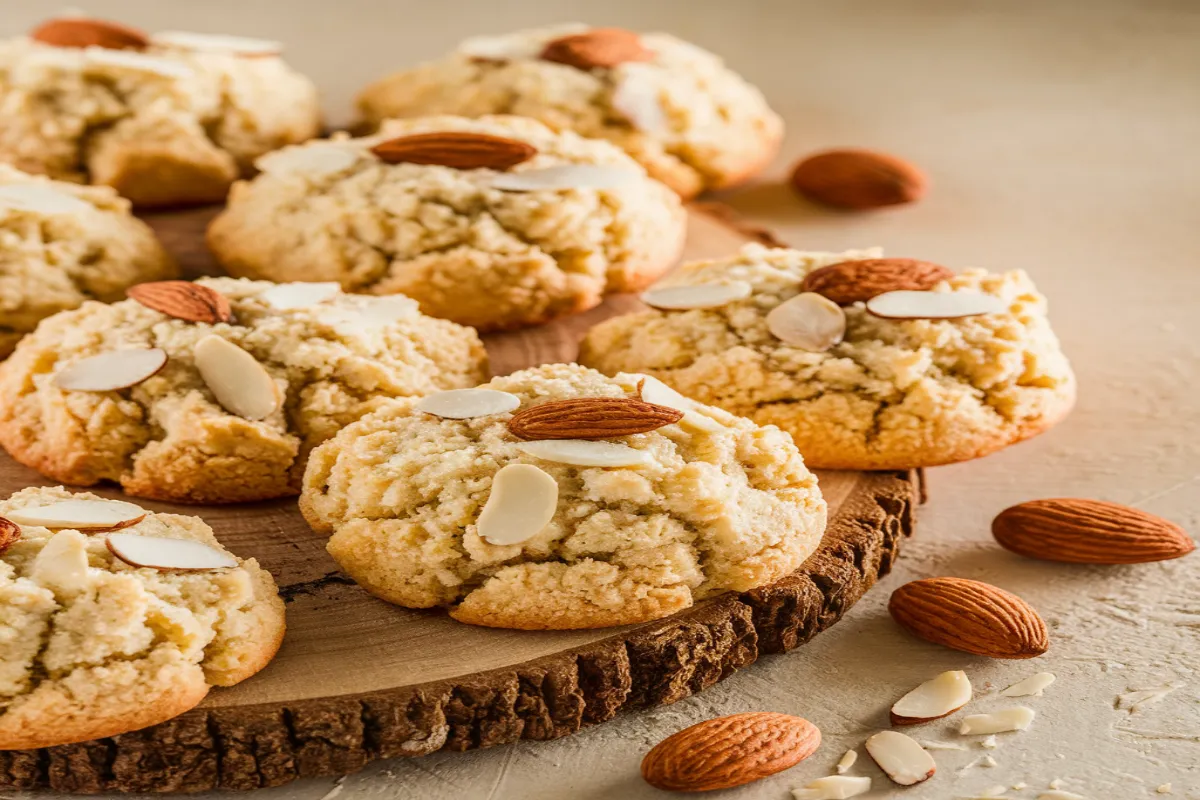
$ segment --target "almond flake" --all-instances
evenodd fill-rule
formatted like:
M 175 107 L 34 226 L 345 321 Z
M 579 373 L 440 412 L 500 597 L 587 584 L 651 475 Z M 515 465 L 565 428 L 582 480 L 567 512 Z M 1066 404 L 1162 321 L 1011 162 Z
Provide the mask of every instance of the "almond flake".
M 258 297 L 276 310 L 288 310 L 318 305 L 335 297 L 341 293 L 340 283 L 332 282 L 311 283 L 295 282 L 274 285 L 261 293 Z
M 644 174 L 628 167 L 590 164 L 565 164 L 545 168 L 499 173 L 490 179 L 488 186 L 496 190 L 518 192 L 585 190 L 614 190 L 645 183 Z
M 0 211 L 11 210 L 47 215 L 75 214 L 93 210 L 93 205 L 71 194 L 48 185 L 34 184 L 12 184 L 0 186 Z
M 919 724 L 944 717 L 962 708 L 972 698 L 972 687 L 964 671 L 947 671 L 913 689 L 894 704 L 890 713 L 892 724 L 897 725 Z
M 699 411 L 700 404 L 686 397 L 656 378 L 646 375 L 639 375 L 640 396 L 643 401 L 668 407 L 683 412 L 684 415 L 679 424 L 699 431 L 713 433 L 725 430 L 725 425 Z
M 981 748 L 990 749 L 995 749 L 999 746 L 995 735 L 988 735 L 978 743 Z
M 418 313 L 418 303 L 404 295 L 380 296 L 346 295 L 339 298 L 338 302 L 321 308 L 319 318 L 343 336 L 362 339 L 378 349 L 383 345 L 381 331 L 396 322 Z
M 1044 690 L 1055 681 L 1056 677 L 1052 672 L 1040 672 L 1013 685 L 1002 691 L 1001 695 L 1007 697 L 1042 696 Z
M 459 420 L 504 413 L 512 411 L 519 407 L 521 402 L 517 396 L 506 392 L 488 389 L 473 388 L 437 392 L 422 398 L 414 405 L 414 410 L 443 418 Z
M 192 351 L 201 376 L 221 406 L 230 412 L 249 420 L 262 420 L 278 410 L 282 400 L 279 388 L 270 374 L 252 355 L 237 345 L 219 336 L 210 334 L 199 340 Z
M 20 525 L 42 527 L 52 529 L 97 530 L 112 530 L 132 526 L 145 518 L 148 512 L 135 504 L 123 501 L 96 499 L 69 499 L 42 506 L 28 507 L 6 512 L 8 519 Z
M 771 334 L 784 343 L 814 352 L 823 352 L 840 343 L 844 336 L 846 328 L 845 313 L 839 305 L 816 293 L 806 292 L 795 296 L 775 307 L 766 315 L 766 324 Z
M 844 774 L 856 763 L 858 755 L 856 750 L 851 749 L 846 751 L 836 766 L 836 770 L 838 774 Z
M 489 543 L 497 545 L 511 545 L 523 542 L 538 534 L 552 519 L 557 507 L 558 485 L 555 479 L 536 466 L 525 464 L 509 464 L 498 471 L 494 477 L 489 497 L 477 520 L 478 534 Z
M 888 776 L 894 782 L 900 785 L 912 785 L 927 780 L 936 772 L 936 765 L 931 755 L 927 752 L 915 741 L 906 735 L 893 731 L 882 731 L 867 739 L 865 746 L 869 755 Z
M 647 465 L 651 459 L 649 454 L 624 444 L 611 442 L 567 439 L 520 442 L 515 447 L 521 452 L 536 458 L 575 466 L 594 467 L 634 467 Z
M 54 534 L 35 557 L 28 576 L 34 583 L 49 589 L 58 596 L 73 595 L 87 588 L 89 564 L 86 535 L 74 530 L 63 530 Z
M 794 800 L 846 800 L 868 792 L 871 787 L 871 779 L 867 777 L 829 776 L 814 780 L 806 784 L 803 788 L 793 789 L 792 793 Z
M 1034 718 L 1035 712 L 1031 709 L 1020 706 L 989 714 L 968 715 L 963 720 L 958 733 L 965 735 L 976 735 L 991 734 L 1023 730 L 1027 728 Z
M 660 136 L 670 131 L 670 122 L 661 100 L 661 88 L 657 79 L 659 73 L 655 68 L 647 65 L 633 63 L 622 66 L 620 78 L 611 95 L 611 104 L 614 110 L 626 120 L 637 130 L 652 136 Z
M 80 391 L 103 392 L 121 390 L 137 385 L 161 371 L 168 361 L 167 353 L 159 348 L 119 350 L 88 357 L 72 364 L 55 374 L 53 384 L 64 391 Z
M 471 37 L 460 42 L 456 49 L 458 53 L 475 59 L 501 61 L 537 58 L 544 48 L 547 42 L 571 34 L 580 33 L 589 29 L 587 25 L 580 23 L 565 23 L 543 29 L 541 36 L 531 37 L 522 33 L 494 36 L 481 36 Z
M 1089 800 L 1085 796 L 1064 790 L 1052 789 L 1038 794 L 1036 800 Z
M 132 566 L 166 570 L 178 570 L 193 571 L 237 567 L 238 561 L 228 553 L 207 543 L 192 540 L 145 536 L 129 533 L 114 533 L 106 536 L 106 544 L 110 552 L 120 560 Z
M 922 740 L 918 742 L 923 748 L 928 750 L 965 751 L 969 749 L 966 746 L 958 743 L 933 740 Z
M 98 66 L 115 67 L 157 76 L 178 79 L 190 77 L 194 72 L 190 67 L 180 62 L 126 50 L 116 50 L 89 46 L 84 52 L 86 62 Z
M 314 143 L 289 147 L 266 154 L 255 161 L 255 167 L 263 173 L 276 176 L 295 175 L 313 178 L 320 178 L 344 172 L 362 160 L 362 155 L 358 150 L 345 145 L 329 143 Z
M 666 286 L 659 288 L 653 288 L 643 293 L 640 298 L 647 306 L 666 310 L 683 310 L 717 308 L 751 296 L 752 286 L 746 281 L 732 281 L 728 283 Z
M 160 46 L 209 53 L 226 53 L 243 56 L 259 57 L 280 55 L 283 50 L 283 44 L 277 41 L 229 35 L 208 34 L 180 31 L 164 31 L 153 34 L 150 38 L 152 44 Z
M 955 319 L 978 315 L 1002 313 L 1008 308 L 1003 300 L 992 295 L 969 291 L 943 292 L 900 290 L 876 295 L 866 302 L 867 312 L 881 318 L 902 320 L 925 319 Z

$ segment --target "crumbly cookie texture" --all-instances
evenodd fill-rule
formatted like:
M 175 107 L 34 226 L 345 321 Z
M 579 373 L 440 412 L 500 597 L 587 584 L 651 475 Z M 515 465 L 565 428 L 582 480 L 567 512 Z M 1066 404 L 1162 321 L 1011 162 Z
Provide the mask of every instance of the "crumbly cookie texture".
M 231 686 L 262 670 L 278 650 L 284 634 L 284 606 L 272 577 L 253 559 L 238 559 L 235 567 L 194 572 L 132 567 L 109 552 L 104 533 L 21 525 L 21 538 L 0 554 L 0 610 L 8 633 L 0 643 L 0 750 L 36 748 L 106 737 L 156 724 L 191 709 L 203 699 L 211 685 Z M 223 550 L 208 526 L 199 518 L 167 514 L 151 514 L 120 533 L 197 541 Z M 29 488 L 0 501 L 0 516 L 65 500 L 102 498 L 58 488 Z
M 7 187 L 34 187 L 36 191 L 51 191 L 87 205 L 72 203 L 69 211 L 64 213 L 20 207 L 0 200 L 0 359 L 7 358 L 22 336 L 32 331 L 41 320 L 59 311 L 76 308 L 89 299 L 112 302 L 122 299 L 127 288 L 137 283 L 174 278 L 177 272 L 175 264 L 146 224 L 130 215 L 130 204 L 108 187 L 87 187 L 30 175 L 0 163 L 0 193 Z
M 766 313 L 798 293 L 801 280 L 814 269 L 842 261 L 880 257 L 879 249 L 838 253 L 803 252 L 750 245 L 731 258 L 686 264 L 661 284 L 676 285 L 746 281 L 753 287 L 750 297 L 711 310 L 647 311 L 611 319 L 591 329 L 582 344 L 580 361 L 609 374 L 637 370 L 655 376 L 687 396 L 790 432 L 811 466 L 839 469 L 900 469 L 949 463 L 980 457 L 1048 429 L 1066 415 L 1075 401 L 1075 378 L 1047 319 L 1047 302 L 1022 270 L 997 274 L 971 268 L 934 287 L 934 291 L 974 290 L 1004 299 L 1006 312 L 948 320 L 898 320 L 873 317 L 860 302 L 847 307 L 845 340 L 822 353 L 785 345 L 768 331 Z
M 380 294 L 403 293 L 417 300 L 425 313 L 487 330 L 523 327 L 596 306 L 607 292 L 633 291 L 652 283 L 678 260 L 687 228 L 680 200 L 613 145 L 551 130 L 536 121 L 511 117 L 438 117 L 387 123 L 378 136 L 314 143 L 285 151 L 263 162 L 264 174 L 233 189 L 228 208 L 209 226 L 210 247 L 231 274 L 275 280 L 338 281 L 347 291 Z M 490 185 L 503 172 L 411 163 L 385 164 L 368 148 L 395 137 L 448 131 L 484 134 L 527 142 L 538 154 L 506 171 L 511 175 L 567 165 L 600 165 L 629 178 L 617 187 L 525 192 L 505 191 Z M 351 154 L 334 162 L 333 171 L 287 168 L 314 153 Z
M 664 33 L 642 34 L 641 41 L 651 54 L 650 60 L 624 63 L 609 69 L 586 70 L 537 58 L 546 43 L 561 36 L 588 31 L 585 25 L 571 25 L 522 31 L 505 36 L 469 39 L 446 57 L 381 79 L 359 95 L 359 109 L 369 125 L 387 118 L 449 113 L 470 116 L 503 113 L 535 118 L 553 127 L 614 142 L 643 164 L 651 174 L 685 197 L 736 183 L 760 171 L 775 156 L 782 133 L 782 121 L 769 107 L 759 91 L 731 70 L 714 54 Z M 629 119 L 629 108 L 637 109 L 640 127 Z
M 81 486 L 116 480 L 131 495 L 182 502 L 211 503 L 250 501 L 297 494 L 308 451 L 387 399 L 473 385 L 486 376 L 486 355 L 474 330 L 420 315 L 413 302 L 407 316 L 396 320 L 373 320 L 370 305 L 375 299 L 340 295 L 315 305 L 283 310 L 272 307 L 263 294 L 275 284 L 225 278 L 199 281 L 229 298 L 236 324 L 187 323 L 128 300 L 110 305 L 94 303 L 49 318 L 19 344 L 14 355 L 0 366 L 0 442 L 15 459 L 56 480 Z M 247 419 L 225 410 L 199 372 L 193 352 L 196 343 L 212 333 L 248 351 L 273 378 L 284 400 L 278 409 L 262 420 Z M 136 385 L 115 391 L 67 391 L 56 386 L 55 375 L 84 358 L 131 348 L 161 348 L 169 360 L 161 371 Z
M 797 569 L 819 544 L 826 523 L 826 506 L 815 480 L 787 435 L 773 426 L 762 427 L 714 408 L 697 407 L 703 426 L 677 424 L 614 439 L 647 454 L 646 464 L 635 468 L 578 467 L 525 455 L 506 426 L 514 411 L 455 421 L 414 410 L 412 402 L 398 401 L 362 419 L 312 453 L 300 505 L 311 526 L 332 535 L 327 548 L 343 568 L 368 591 L 390 602 L 414 608 L 449 606 L 453 617 L 471 624 L 528 629 L 592 628 L 651 620 L 688 607 L 700 599 L 729 590 L 743 591 L 771 582 Z M 518 544 L 494 545 L 480 535 L 477 523 L 499 469 L 512 464 L 534 464 L 558 483 L 557 505 L 550 522 L 533 537 Z M 494 379 L 483 387 L 515 394 L 524 408 L 566 398 L 636 396 L 641 375 L 619 375 L 611 379 L 576 365 L 555 364 Z
M 276 55 L 247 57 L 229 53 L 196 51 L 153 44 L 143 52 L 55 47 L 24 37 L 0 41 L 0 159 L 21 169 L 68 181 L 109 185 L 141 207 L 222 201 L 234 180 L 251 171 L 253 161 L 265 152 L 318 135 L 320 123 L 317 93 L 311 81 L 292 70 Z

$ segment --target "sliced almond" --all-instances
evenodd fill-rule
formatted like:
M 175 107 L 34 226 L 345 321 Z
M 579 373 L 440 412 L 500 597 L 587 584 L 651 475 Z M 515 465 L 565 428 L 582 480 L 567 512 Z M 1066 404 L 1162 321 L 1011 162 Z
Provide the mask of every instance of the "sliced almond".
M 144 519 L 148 512 L 137 505 L 123 501 L 94 499 L 69 499 L 42 506 L 27 507 L 6 512 L 8 519 L 20 525 L 45 527 L 51 529 L 67 529 L 96 531 L 121 529 L 136 524 Z
M 53 534 L 34 559 L 28 577 L 38 585 L 48 588 L 58 596 L 71 596 L 87 588 L 89 563 L 86 536 L 75 530 L 63 530 Z
M 394 323 L 418 313 L 418 304 L 412 299 L 402 295 L 376 297 L 359 295 L 344 295 L 336 302 L 320 309 L 319 318 L 343 336 L 378 340 L 378 335 L 381 330 Z
M 116 23 L 80 16 L 67 16 L 47 20 L 30 32 L 30 38 L 43 44 L 64 48 L 77 48 L 96 47 L 140 50 L 147 46 L 148 42 L 146 36 L 141 30 Z
M 18 524 L 4 517 L 0 517 L 0 555 L 7 551 L 10 546 L 21 538 L 21 530 Z
M 414 405 L 415 410 L 443 418 L 459 420 L 505 413 L 514 410 L 520 406 L 521 400 L 516 396 L 506 392 L 488 389 L 474 388 L 438 392 L 422 398 Z
M 844 337 L 846 326 L 845 313 L 839 305 L 817 293 L 805 292 L 791 298 L 772 309 L 766 317 L 766 325 L 773 336 L 787 344 L 815 352 L 822 352 L 840 343 Z
M 954 319 L 979 315 L 1003 313 L 1007 307 L 1003 300 L 992 295 L 969 291 L 943 292 L 900 290 L 876 295 L 866 302 L 867 311 L 875 316 L 887 319 L 909 320 L 916 319 Z
M 168 361 L 166 352 L 158 348 L 113 351 L 86 358 L 72 364 L 55 374 L 53 384 L 64 391 L 80 391 L 103 392 L 120 390 L 137 385 L 161 371 Z
M 491 544 L 500 545 L 520 544 L 538 534 L 552 519 L 557 507 L 558 485 L 555 479 L 536 466 L 525 464 L 509 464 L 498 471 L 494 477 L 489 497 L 477 520 L 478 534 Z
M 209 544 L 193 540 L 146 536 L 129 533 L 114 533 L 106 536 L 106 544 L 110 552 L 120 560 L 132 566 L 168 570 L 194 571 L 237 567 L 238 561 L 228 553 Z
M 187 78 L 194 74 L 192 69 L 185 64 L 176 61 L 127 50 L 116 50 L 97 47 L 88 47 L 84 52 L 85 62 L 96 65 L 126 69 L 144 74 L 175 79 Z
M 351 147 L 337 144 L 321 142 L 285 148 L 266 154 L 255 161 L 255 166 L 260 172 L 274 176 L 297 175 L 312 178 L 318 178 L 335 175 L 346 171 L 362 160 L 361 152 Z
M 127 296 L 144 306 L 179 320 L 212 324 L 233 322 L 234 317 L 231 305 L 225 296 L 209 287 L 188 281 L 172 280 L 144 283 L 130 287 L 126 292 Z
M 503 61 L 521 59 L 530 59 L 538 57 L 547 42 L 562 36 L 588 31 L 589 26 L 581 23 L 564 23 L 542 29 L 542 36 L 532 37 L 522 33 L 496 36 L 481 36 L 471 37 L 460 42 L 456 49 L 460 53 L 471 58 L 488 61 Z
M 919 724 L 944 717 L 958 710 L 972 699 L 972 686 L 964 671 L 955 670 L 944 672 L 932 679 L 920 685 L 905 695 L 893 705 L 890 714 L 892 725 L 902 725 Z
M 303 283 L 291 283 L 277 284 L 260 293 L 259 298 L 275 309 L 288 310 L 319 305 L 341 294 L 341 285 L 335 282 Z
M 632 467 L 643 466 L 649 463 L 651 459 L 649 454 L 624 444 L 600 441 L 565 439 L 522 442 L 515 446 L 521 452 L 539 459 L 576 466 L 593 467 Z
M 958 732 L 963 735 L 982 735 L 1024 730 L 1030 725 L 1035 716 L 1035 712 L 1027 707 L 1020 706 L 993 713 L 985 714 L 968 715 L 963 719 Z
M 727 283 L 668 286 L 650 289 L 641 295 L 642 302 L 652 307 L 667 310 L 683 310 L 717 308 L 748 297 L 752 294 L 752 285 L 744 281 L 732 281 Z
M 219 336 L 210 334 L 197 341 L 193 351 L 196 365 L 203 379 L 222 407 L 234 414 L 250 420 L 260 420 L 272 414 L 280 407 L 282 399 L 279 388 L 270 374 L 249 352 Z
M 1001 695 L 1007 697 L 1042 696 L 1044 690 L 1056 680 L 1056 676 L 1049 672 L 1040 672 L 1014 684 L 1002 691 Z
M 629 64 L 624 67 L 621 78 L 613 90 L 611 97 L 611 104 L 614 110 L 630 123 L 637 130 L 652 136 L 660 136 L 670 131 L 670 122 L 661 100 L 661 89 L 654 69 L 645 65 Z
M 858 754 L 856 750 L 851 749 L 846 751 L 836 766 L 836 770 L 838 774 L 845 774 L 857 762 Z
M 882 731 L 867 739 L 865 746 L 868 753 L 893 782 L 907 786 L 922 782 L 933 776 L 936 770 L 936 765 L 931 755 L 920 746 L 916 741 L 905 735 L 894 731 Z
M 640 397 L 646 402 L 673 408 L 683 412 L 684 416 L 680 421 L 681 425 L 700 431 L 712 433 L 726 430 L 726 426 L 697 410 L 698 403 L 686 397 L 656 378 L 646 375 L 640 377 Z
M 1038 794 L 1035 800 L 1089 800 L 1089 798 L 1079 794 L 1059 789 L 1049 789 Z
M 868 792 L 871 788 L 871 779 L 867 777 L 837 776 L 827 776 L 808 782 L 803 788 L 793 789 L 793 800 L 846 800 Z
M 611 165 L 581 164 L 564 164 L 545 168 L 503 173 L 493 176 L 487 184 L 493 189 L 516 192 L 586 190 L 612 190 L 643 184 L 646 180 L 641 173 L 631 168 Z
M 150 38 L 151 43 L 158 46 L 208 53 L 225 53 L 248 57 L 276 56 L 283 52 L 283 44 L 278 41 L 229 35 L 209 34 L 181 31 L 165 31 L 152 34 Z
M 0 210 L 12 210 L 47 215 L 58 215 L 82 213 L 95 209 L 91 204 L 71 194 L 48 185 L 34 184 L 11 184 L 0 186 Z

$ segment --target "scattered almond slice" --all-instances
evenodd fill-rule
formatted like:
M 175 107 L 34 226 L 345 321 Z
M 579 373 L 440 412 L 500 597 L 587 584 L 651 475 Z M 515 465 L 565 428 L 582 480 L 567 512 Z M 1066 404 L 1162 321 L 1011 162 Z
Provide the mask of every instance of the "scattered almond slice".
M 995 296 L 976 292 L 943 292 L 900 290 L 877 295 L 866 301 L 867 311 L 880 318 L 902 320 L 925 319 L 954 319 L 979 315 L 1003 313 L 1007 307 L 1003 300 Z
M 361 153 L 355 149 L 344 145 L 329 143 L 314 143 L 280 149 L 267 154 L 256 160 L 255 165 L 262 173 L 278 176 L 291 175 L 300 175 L 313 178 L 331 176 L 345 171 L 363 159 Z
M 473 388 L 438 392 L 422 398 L 414 405 L 415 410 L 448 419 L 460 420 L 509 412 L 519 407 L 521 400 L 516 396 L 506 392 L 488 389 Z
M 193 350 L 196 365 L 203 379 L 221 406 L 230 412 L 249 420 L 261 420 L 273 414 L 280 407 L 282 400 L 279 388 L 270 374 L 252 355 L 237 345 L 219 336 L 210 334 L 199 340 Z
M 488 185 L 494 189 L 513 192 L 562 191 L 587 189 L 600 191 L 624 188 L 644 182 L 644 176 L 636 170 L 619 166 L 588 164 L 565 164 L 545 168 L 499 173 L 491 177 Z
M 1058 789 L 1052 789 L 1038 794 L 1036 800 L 1090 800 L 1082 795 L 1067 791 Z
M 845 334 L 846 324 L 845 313 L 839 305 L 817 293 L 807 292 L 795 296 L 775 307 L 766 315 L 766 325 L 773 336 L 787 344 L 815 352 L 823 352 L 841 342 Z
M 752 292 L 752 286 L 746 281 L 732 281 L 727 283 L 674 286 L 665 286 L 657 289 L 653 288 L 643 293 L 640 298 L 647 306 L 666 310 L 683 310 L 715 308 L 749 297 Z
M 1002 691 L 1001 695 L 1007 697 L 1042 696 L 1044 690 L 1055 681 L 1056 677 L 1052 672 L 1040 672 L 1014 684 Z
M 552 519 L 557 507 L 558 485 L 555 479 L 536 466 L 525 464 L 509 464 L 498 471 L 494 477 L 490 494 L 477 520 L 478 534 L 489 543 L 497 545 L 519 544 L 538 534 Z
M 928 750 L 965 751 L 969 749 L 964 745 L 959 743 L 929 740 L 922 740 L 918 742 L 923 748 Z
M 27 575 L 35 583 L 49 589 L 57 596 L 71 596 L 87 588 L 89 563 L 86 536 L 75 530 L 63 530 L 54 534 L 35 557 Z
M 1024 730 L 1030 725 L 1035 716 L 1035 712 L 1030 708 L 1020 706 L 988 714 L 969 715 L 963 719 L 958 732 L 963 735 L 982 735 Z
M 978 743 L 981 748 L 990 749 L 995 749 L 999 746 L 995 735 L 988 735 Z
M 793 800 L 846 800 L 865 793 L 871 789 L 871 779 L 867 777 L 835 776 L 827 776 L 809 782 L 802 788 L 792 789 Z
M 920 746 L 916 741 L 901 733 L 893 731 L 882 731 L 868 738 L 865 745 L 867 752 L 892 781 L 900 785 L 912 785 L 925 781 L 935 773 L 936 765 L 931 755 Z
M 846 751 L 836 766 L 836 770 L 838 774 L 843 774 L 849 770 L 857 761 L 858 754 L 856 750 L 851 749 Z
M 106 544 L 110 552 L 120 560 L 132 566 L 166 570 L 194 571 L 236 567 L 238 563 L 234 557 L 220 549 L 206 543 L 192 540 L 145 536 L 129 533 L 113 533 L 106 536 Z
M 0 210 L 14 210 L 48 215 L 75 214 L 89 211 L 94 209 L 93 205 L 71 194 L 47 185 L 35 184 L 11 184 L 0 186 Z
M 650 462 L 650 455 L 644 451 L 619 443 L 570 439 L 520 442 L 514 446 L 521 452 L 539 459 L 576 466 L 593 467 L 631 467 L 644 466 Z
M 5 512 L 8 519 L 20 525 L 45 527 L 51 529 L 69 529 L 95 531 L 114 530 L 131 526 L 145 518 L 148 512 L 135 504 L 123 501 L 96 499 L 69 499 L 42 506 L 29 507 Z
M 85 62 L 97 65 L 122 68 L 141 73 L 176 79 L 188 78 L 194 74 L 192 68 L 180 62 L 127 50 L 118 50 L 96 47 L 89 47 L 84 50 Z
M 629 63 L 622 66 L 621 75 L 611 94 L 611 107 L 637 130 L 652 136 L 660 136 L 670 131 L 670 121 L 661 101 L 661 88 L 657 79 L 658 75 L 656 68 L 643 64 Z
M 163 31 L 151 35 L 150 40 L 154 45 L 208 53 L 224 53 L 252 57 L 277 56 L 283 52 L 283 44 L 277 41 L 229 35 L 199 33 L 182 31 Z
M 713 433 L 725 430 L 725 425 L 697 410 L 698 403 L 686 397 L 656 378 L 643 374 L 640 381 L 640 396 L 643 401 L 676 409 L 684 414 L 679 424 L 701 431 Z
M 112 351 L 83 359 L 68 366 L 54 375 L 53 382 L 55 386 L 66 391 L 106 392 L 124 389 L 137 385 L 161 371 L 168 361 L 166 352 L 157 348 Z
M 924 723 L 944 717 L 960 709 L 972 699 L 972 687 L 964 671 L 955 670 L 945 672 L 913 689 L 894 704 L 889 715 L 893 725 L 908 725 Z
M 314 283 L 294 282 L 274 285 L 260 294 L 259 298 L 275 309 L 288 310 L 318 305 L 341 294 L 340 284 L 333 282 L 318 282 Z

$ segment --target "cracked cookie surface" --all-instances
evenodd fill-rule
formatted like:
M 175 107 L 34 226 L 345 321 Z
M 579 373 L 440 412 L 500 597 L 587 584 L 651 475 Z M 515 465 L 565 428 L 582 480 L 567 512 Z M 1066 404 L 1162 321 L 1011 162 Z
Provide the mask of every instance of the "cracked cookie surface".
M 338 294 L 323 302 L 290 309 L 277 309 L 265 299 L 276 284 L 224 278 L 198 281 L 229 299 L 235 323 L 187 323 L 129 300 L 109 305 L 92 302 L 46 319 L 0 367 L 0 442 L 15 459 L 58 481 L 82 486 L 115 480 L 131 495 L 194 503 L 242 502 L 297 494 L 308 451 L 385 400 L 474 385 L 486 376 L 486 355 L 474 330 L 421 315 L 407 298 L 367 298 Z M 257 421 L 226 411 L 200 374 L 192 351 L 198 342 L 211 334 L 223 338 L 250 353 L 273 379 L 283 399 L 275 411 Z M 55 375 L 85 358 L 116 350 L 160 347 L 169 358 L 161 371 L 136 385 L 115 391 L 67 391 L 56 386 Z M 374 316 L 372 310 L 380 303 L 403 304 L 400 318 Z
M 561 36 L 588 31 L 585 25 L 564 25 L 467 40 L 443 58 L 385 77 L 364 89 L 359 98 L 359 110 L 372 126 L 387 118 L 447 114 L 470 116 L 509 114 L 534 118 L 555 128 L 610 141 L 626 150 L 654 176 L 684 197 L 732 185 L 760 171 L 773 158 L 782 135 L 782 123 L 757 89 L 728 68 L 716 55 L 664 33 L 646 33 L 639 38 L 652 57 L 606 69 L 586 70 L 537 58 L 546 43 Z M 634 125 L 623 110 L 632 103 L 643 109 L 641 128 Z
M 76 308 L 89 299 L 112 303 L 123 298 L 128 287 L 138 283 L 173 278 L 178 270 L 147 225 L 131 215 L 128 202 L 106 187 L 86 187 L 27 174 L 0 163 L 0 359 L 7 358 L 22 336 L 34 330 L 39 321 L 59 311 Z M 38 193 L 50 192 L 65 197 L 66 206 L 60 211 L 25 207 L 20 201 L 25 186 Z M 6 203 L 3 193 L 15 192 L 16 201 Z
M 187 572 L 133 567 L 110 553 L 104 533 L 21 525 L 21 537 L 0 555 L 0 611 L 8 634 L 0 642 L 0 750 L 38 748 L 111 736 L 157 724 L 189 710 L 203 699 L 211 686 L 234 685 L 264 668 L 280 646 L 284 632 L 284 608 L 272 577 L 253 559 L 237 559 L 237 567 Z M 151 514 L 120 533 L 197 541 L 223 550 L 208 526 L 199 518 L 167 514 Z M 29 488 L 0 501 L 0 516 L 65 500 L 102 498 L 58 488 Z
M 414 608 L 448 606 L 453 617 L 472 624 L 530 629 L 594 628 L 657 619 L 727 590 L 743 591 L 771 582 L 798 568 L 822 540 L 827 512 L 816 481 L 788 436 L 773 426 L 761 427 L 715 408 L 691 407 L 682 421 L 653 431 L 611 439 L 642 452 L 646 461 L 639 467 L 608 468 L 573 466 L 528 455 L 505 425 L 516 410 L 463 420 L 445 419 L 415 410 L 411 401 L 398 401 L 353 424 L 312 453 L 300 502 L 306 518 L 316 530 L 332 534 L 327 548 L 346 572 L 371 593 L 391 602 Z M 558 484 L 554 516 L 538 533 L 518 544 L 492 544 L 480 534 L 477 520 L 493 491 L 493 479 L 499 469 L 516 464 L 535 465 Z M 620 375 L 611 379 L 576 365 L 555 364 L 495 378 L 484 387 L 516 395 L 523 408 L 566 398 L 635 396 L 642 375 Z
M 288 161 L 271 157 L 263 162 L 264 174 L 234 187 L 228 208 L 209 226 L 209 247 L 231 274 L 275 280 L 338 281 L 346 291 L 379 294 L 403 293 L 417 300 L 425 313 L 487 330 L 519 328 L 596 306 L 607 292 L 636 291 L 654 281 L 675 263 L 682 248 L 687 219 L 678 198 L 614 146 L 567 133 L 555 133 L 535 121 L 510 117 L 483 118 L 438 117 L 388 123 L 377 137 L 312 143 L 277 154 L 287 159 L 301 159 L 313 151 L 341 155 L 333 170 L 307 171 L 272 167 Z M 397 137 L 448 131 L 486 134 L 529 143 L 538 154 L 506 172 L 411 163 L 385 164 L 369 152 L 372 145 Z M 518 192 L 492 188 L 493 179 L 567 165 L 601 165 L 629 178 L 620 187 Z
M 835 469 L 902 469 L 956 462 L 982 456 L 1047 430 L 1069 412 L 1075 398 L 1075 378 L 1048 321 L 1046 300 L 1023 271 L 993 273 L 971 268 L 936 286 L 934 291 L 973 290 L 1004 299 L 1005 312 L 948 320 L 894 320 L 872 316 L 860 302 L 846 307 L 845 339 L 822 353 L 783 344 L 768 331 L 766 313 L 798 293 L 801 280 L 812 270 L 842 261 L 880 257 L 879 249 L 838 253 L 803 252 L 750 245 L 731 258 L 686 264 L 662 282 L 662 286 L 745 281 L 753 288 L 750 297 L 714 309 L 640 312 L 609 320 L 591 329 L 581 345 L 580 361 L 609 374 L 636 370 L 655 376 L 686 396 L 789 431 L 811 466 Z

